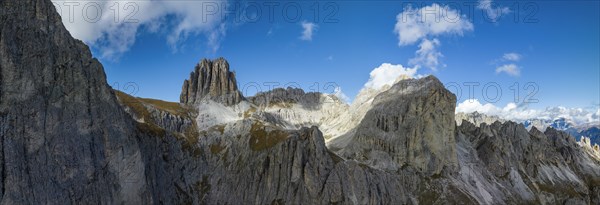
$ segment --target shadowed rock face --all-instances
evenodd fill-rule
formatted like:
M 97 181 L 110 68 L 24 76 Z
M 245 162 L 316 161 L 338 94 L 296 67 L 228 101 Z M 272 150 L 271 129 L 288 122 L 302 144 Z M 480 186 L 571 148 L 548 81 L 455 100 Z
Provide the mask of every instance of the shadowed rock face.
M 322 94 L 317 92 L 313 92 L 305 93 L 303 89 L 289 87 L 286 89 L 280 88 L 276 88 L 270 91 L 257 93 L 255 96 L 248 98 L 248 101 L 258 106 L 268 106 L 273 104 L 288 103 L 297 104 L 301 105 L 306 108 L 311 109 L 317 109 L 321 104 L 321 98 Z
M 2 204 L 98 203 L 106 204 L 135 203 L 144 202 L 146 186 L 144 179 L 144 166 L 140 156 L 134 124 L 118 104 L 111 89 L 107 84 L 102 65 L 93 58 L 86 44 L 72 38 L 61 22 L 61 18 L 49 0 L 2 0 L 0 4 L 0 186 L 0 199 Z
M 236 80 L 235 73 L 229 71 L 229 65 L 227 61 L 221 57 L 212 61 L 204 59 L 196 66 L 194 71 L 190 74 L 190 78 L 184 81 L 180 98 L 181 103 L 193 105 L 200 102 L 204 99 L 208 99 L 228 105 L 233 105 L 238 103 L 244 99 L 241 93 L 238 89 Z

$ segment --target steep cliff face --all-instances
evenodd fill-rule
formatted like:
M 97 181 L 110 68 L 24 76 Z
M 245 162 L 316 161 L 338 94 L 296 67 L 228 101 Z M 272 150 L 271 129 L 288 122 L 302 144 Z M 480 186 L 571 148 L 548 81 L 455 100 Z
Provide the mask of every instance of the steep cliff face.
M 143 164 L 134 131 L 135 126 L 118 104 L 106 80 L 102 65 L 92 56 L 87 46 L 81 42 L 73 39 L 61 23 L 60 16 L 55 12 L 55 8 L 49 0 L 35 0 L 27 1 L 5 0 L 0 2 L 0 167 L 0 199 L 2 204 L 49 204 L 58 203 L 57 199 L 65 203 L 87 203 L 92 202 L 109 204 L 120 203 L 140 203 L 148 199 Z
M 396 170 L 403 166 L 409 165 L 428 174 L 439 174 L 444 167 L 451 168 L 457 165 L 454 137 L 454 112 L 456 97 L 442 86 L 440 81 L 432 76 L 420 79 L 411 79 L 400 81 L 388 90 L 379 94 L 373 101 L 373 106 L 368 112 L 357 127 L 351 142 L 340 152 L 343 156 L 364 161 L 373 166 L 389 170 Z
M 196 66 L 194 71 L 190 74 L 190 78 L 184 81 L 180 98 L 180 102 L 186 104 L 195 104 L 200 102 L 204 99 L 208 99 L 228 105 L 233 105 L 238 103 L 244 99 L 237 87 L 237 81 L 236 83 L 235 73 L 229 71 L 229 64 L 224 58 L 219 58 L 212 61 L 204 59 Z

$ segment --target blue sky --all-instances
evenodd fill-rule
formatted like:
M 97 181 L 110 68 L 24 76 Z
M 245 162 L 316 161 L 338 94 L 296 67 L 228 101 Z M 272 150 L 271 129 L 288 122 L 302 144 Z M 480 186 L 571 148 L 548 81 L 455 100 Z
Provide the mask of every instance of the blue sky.
M 296 83 L 306 90 L 317 90 L 330 93 L 334 90 L 323 88 L 331 82 L 340 87 L 347 96 L 353 98 L 369 79 L 369 72 L 385 63 L 412 68 L 418 66 L 417 75 L 433 74 L 446 84 L 454 82 L 462 86 L 461 102 L 468 98 L 468 89 L 463 82 L 478 82 L 474 97 L 482 103 L 486 101 L 482 94 L 484 85 L 495 81 L 502 90 L 502 95 L 494 105 L 502 107 L 514 100 L 513 84 L 518 83 L 520 98 L 515 104 L 521 105 L 525 95 L 532 93 L 523 87 L 532 81 L 538 88 L 534 96 L 540 102 L 529 104 L 529 108 L 541 109 L 558 106 L 598 109 L 600 98 L 600 4 L 596 1 L 500 1 L 496 2 L 458 1 L 437 2 L 442 8 L 449 5 L 447 11 L 459 13 L 464 26 L 455 30 L 435 31 L 433 27 L 414 42 L 401 45 L 399 31 L 395 31 L 398 21 L 397 16 L 408 9 L 408 3 L 396 1 L 318 1 L 319 19 L 315 19 L 315 2 L 267 2 L 280 4 L 275 7 L 272 22 L 268 15 L 269 9 L 263 2 L 240 2 L 238 11 L 246 11 L 247 17 L 256 17 L 257 8 L 262 12 L 257 21 L 237 22 L 232 14 L 223 19 L 214 17 L 203 24 L 181 27 L 200 20 L 201 14 L 190 8 L 193 3 L 200 5 L 200 1 L 171 1 L 161 12 L 156 11 L 156 1 L 133 1 L 140 9 L 133 17 L 138 19 L 138 23 L 130 23 L 134 30 L 118 23 L 97 22 L 85 25 L 76 21 L 66 26 L 73 35 L 91 45 L 93 53 L 103 63 L 110 83 L 121 87 L 131 81 L 138 85 L 137 96 L 178 102 L 182 82 L 201 58 L 225 57 L 235 71 L 241 88 L 253 83 L 262 84 L 261 90 L 266 91 L 272 81 L 281 84 Z M 439 42 L 430 53 L 437 61 L 433 70 L 428 62 L 412 63 L 420 44 L 426 40 Z M 303 38 L 303 23 L 313 25 L 312 36 Z M 413 2 L 411 9 L 417 10 L 426 6 L 432 6 L 435 2 Z M 484 19 L 488 10 L 502 14 L 493 21 Z M 294 12 L 299 4 L 302 16 L 293 20 Z M 236 2 L 216 1 L 211 3 L 232 5 Z M 252 95 L 257 89 L 244 90 L 245 95 Z M 63 1 L 54 1 L 65 11 Z M 481 3 L 487 3 L 492 7 L 481 7 Z M 282 10 L 288 4 L 288 13 Z M 102 15 L 109 15 L 106 8 Z M 206 7 L 197 7 L 206 12 Z

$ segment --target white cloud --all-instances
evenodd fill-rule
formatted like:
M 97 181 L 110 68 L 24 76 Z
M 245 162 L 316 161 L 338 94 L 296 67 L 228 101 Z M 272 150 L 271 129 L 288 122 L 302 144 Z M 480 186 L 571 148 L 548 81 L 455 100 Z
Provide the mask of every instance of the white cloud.
M 316 29 L 318 29 L 318 25 L 315 24 L 311 22 L 302 21 L 304 22 L 301 22 L 301 27 L 302 25 L 303 30 L 302 34 L 300 38 L 302 40 L 311 41 L 312 39 L 313 34 Z
M 217 53 L 216 52 L 220 47 L 221 42 L 224 38 L 226 34 L 227 26 L 227 24 L 225 23 L 221 23 L 219 27 L 214 29 L 214 30 L 209 32 L 208 37 L 207 45 L 211 48 L 213 53 Z
M 443 35 L 455 35 L 462 36 L 465 32 L 473 30 L 473 25 L 465 15 L 460 14 L 460 12 L 447 6 L 442 6 L 435 3 L 431 5 L 423 7 L 419 9 L 414 9 L 410 6 L 404 9 L 404 11 L 397 15 L 394 31 L 398 36 L 399 46 L 412 45 L 420 40 L 419 48 L 416 52 L 415 57 L 409 60 L 409 64 L 418 67 L 427 67 L 435 71 L 438 67 L 440 63 L 439 58 L 444 55 L 439 51 L 440 41 L 435 37 Z
M 383 64 L 376 68 L 370 72 L 370 78 L 364 87 L 366 87 L 378 90 L 379 89 L 386 85 L 390 85 L 390 86 L 394 84 L 398 78 L 416 78 L 415 73 L 416 75 L 417 68 L 407 68 L 399 64 L 395 65 L 387 63 L 383 63 Z
M 430 6 L 426 6 L 419 9 L 414 9 L 410 7 L 405 8 L 404 11 L 397 15 L 397 20 L 394 31 L 398 36 L 400 46 L 410 45 L 422 39 L 445 34 L 453 34 L 462 36 L 465 31 L 473 31 L 473 24 L 469 21 L 465 15 L 461 15 L 459 11 L 453 9 L 447 6 L 441 6 L 435 3 Z
M 416 51 L 416 56 L 408 61 L 410 65 L 418 66 L 421 65 L 429 68 L 436 71 L 439 64 L 439 58 L 444 56 L 437 49 L 441 44 L 438 39 L 428 40 L 429 39 L 424 39 L 419 45 L 419 50 Z
M 86 1 L 82 0 L 66 1 L 55 0 L 54 4 L 63 19 L 63 23 L 72 36 L 83 41 L 92 47 L 99 49 L 102 58 L 115 59 L 128 50 L 135 42 L 139 31 L 144 30 L 151 32 L 164 33 L 168 44 L 176 50 L 181 43 L 191 35 L 206 34 L 208 43 L 212 50 L 218 49 L 218 38 L 223 37 L 226 29 L 222 24 L 223 16 L 219 11 L 228 2 L 200 1 L 160 1 L 156 0 L 140 1 Z
M 344 93 L 343 92 L 341 88 L 341 86 L 340 88 L 339 86 L 335 88 L 334 91 L 333 95 L 335 96 L 339 99 L 345 102 L 345 103 L 349 103 L 350 102 L 350 98 Z
M 503 107 L 498 107 L 490 103 L 481 104 L 477 99 L 469 99 L 457 104 L 456 113 L 460 112 L 465 113 L 479 112 L 488 115 L 494 115 L 504 119 L 519 122 L 532 119 L 551 120 L 560 118 L 564 118 L 568 121 L 580 125 L 593 122 L 600 122 L 600 108 L 596 114 L 592 111 L 580 108 L 553 107 L 549 107 L 543 110 L 522 108 L 513 103 L 509 103 Z
M 512 52 L 514 53 L 505 53 L 502 58 L 504 59 L 502 60 L 509 61 L 514 61 L 516 62 L 521 60 L 522 56 L 520 54 L 516 53 Z
M 498 7 L 496 3 L 495 3 L 491 0 L 479 0 L 478 3 L 477 8 L 482 10 L 486 12 L 485 13 L 484 17 L 489 20 L 493 22 L 496 22 L 503 15 L 510 13 L 512 11 L 507 7 Z
M 496 68 L 496 74 L 504 72 L 508 74 L 508 75 L 515 76 L 520 76 L 520 69 L 517 65 L 513 64 L 504 64 L 506 65 L 502 65 Z

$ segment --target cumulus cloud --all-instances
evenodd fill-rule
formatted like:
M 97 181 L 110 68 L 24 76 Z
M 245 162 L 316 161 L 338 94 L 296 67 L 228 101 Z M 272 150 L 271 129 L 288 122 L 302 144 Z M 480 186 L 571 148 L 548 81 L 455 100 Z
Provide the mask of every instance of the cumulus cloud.
M 520 67 L 515 64 L 504 64 L 506 65 L 502 65 L 496 68 L 496 73 L 498 74 L 503 72 L 509 75 L 514 76 L 520 76 Z
M 516 61 L 514 62 L 520 61 L 522 56 L 520 54 L 516 53 L 512 52 L 514 53 L 505 53 L 502 58 L 504 59 L 502 60 L 509 61 Z
M 458 10 L 455 10 L 447 6 L 442 6 L 435 3 L 434 4 L 417 9 L 410 7 L 405 8 L 404 11 L 397 15 L 397 21 L 394 30 L 398 37 L 398 45 L 403 46 L 412 45 L 420 41 L 419 48 L 415 53 L 415 57 L 409 60 L 409 64 L 419 67 L 424 66 L 436 71 L 440 63 L 439 58 L 444 57 L 439 50 L 440 42 L 436 37 L 444 35 L 455 35 L 462 36 L 465 32 L 473 30 L 473 25 L 466 16 L 461 14 Z
M 388 63 L 384 63 L 370 72 L 370 78 L 364 87 L 366 87 L 378 90 L 379 89 L 386 85 L 392 85 L 400 78 L 412 78 L 419 77 L 416 74 L 417 68 L 408 68 L 403 66 L 399 64 L 395 65 Z
M 397 20 L 394 31 L 398 36 L 399 46 L 411 45 L 422 39 L 447 34 L 453 34 L 462 36 L 465 31 L 473 31 L 473 24 L 469 21 L 465 15 L 461 15 L 459 11 L 446 6 L 441 6 L 435 3 L 430 6 L 426 6 L 419 9 L 414 9 L 410 6 L 404 9 L 404 11 L 397 15 Z
M 600 121 L 600 108 L 596 112 L 580 108 L 551 107 L 541 110 L 523 108 L 518 106 L 514 103 L 509 103 L 503 107 L 498 107 L 490 103 L 482 104 L 478 99 L 469 99 L 457 104 L 456 113 L 468 113 L 477 112 L 489 115 L 494 115 L 504 119 L 518 122 L 531 119 L 552 120 L 560 118 L 565 118 L 567 121 L 572 122 L 578 125 Z
M 213 51 L 218 49 L 219 38 L 223 37 L 226 29 L 225 25 L 220 23 L 224 19 L 220 9 L 228 2 L 200 1 L 160 1 L 156 0 L 140 1 L 118 1 L 114 0 L 100 1 L 86 1 L 82 0 L 66 1 L 55 0 L 53 3 L 62 17 L 63 23 L 72 36 L 99 50 L 102 58 L 113 59 L 128 51 L 135 42 L 140 29 L 152 32 L 164 33 L 168 44 L 176 50 L 182 42 L 192 35 L 205 34 L 209 45 Z
M 485 18 L 493 22 L 496 22 L 503 15 L 510 13 L 512 11 L 507 7 L 501 7 L 499 6 L 491 0 L 479 0 L 478 3 L 477 8 L 482 10 L 485 11 Z
M 311 22 L 304 21 L 300 23 L 303 29 L 302 34 L 300 37 L 301 40 L 310 41 L 312 40 L 313 33 L 318 29 L 318 25 L 315 24 Z

